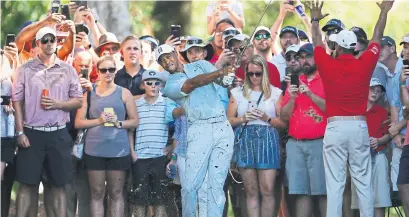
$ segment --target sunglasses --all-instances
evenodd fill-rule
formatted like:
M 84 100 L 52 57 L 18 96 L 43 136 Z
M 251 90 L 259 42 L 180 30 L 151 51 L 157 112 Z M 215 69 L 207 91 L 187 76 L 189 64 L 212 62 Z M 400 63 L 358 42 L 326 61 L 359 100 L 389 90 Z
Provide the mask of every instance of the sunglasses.
M 297 55 L 287 55 L 286 57 L 285 55 L 285 60 L 288 62 L 292 60 L 293 58 L 296 62 L 297 61 L 299 60 L 299 56 Z
M 145 85 L 150 86 L 160 86 L 161 84 L 161 82 L 159 81 L 154 81 L 156 82 L 150 81 L 145 81 L 145 83 L 144 81 Z
M 237 35 L 241 33 L 240 32 L 236 30 L 227 30 L 223 32 L 223 36 L 233 35 Z
M 326 34 L 328 36 L 332 35 L 333 34 L 338 34 L 340 31 L 340 29 L 335 28 L 337 29 L 332 29 L 327 31 Z
M 186 44 L 191 45 L 198 44 L 202 44 L 203 42 L 203 40 L 199 39 L 191 39 L 193 40 L 188 40 L 187 39 Z
M 42 44 L 48 44 L 49 42 L 53 44 L 54 43 L 56 39 L 54 38 L 42 38 L 41 41 Z
M 253 77 L 255 75 L 257 77 L 261 77 L 263 73 L 261 72 L 247 72 L 247 74 L 249 77 Z
M 111 73 L 115 73 L 116 72 L 116 68 L 101 68 L 99 69 L 98 69 L 101 74 L 104 74 L 108 72 Z
M 257 34 L 257 36 L 256 34 L 254 38 L 257 40 L 266 39 L 272 38 L 271 37 L 271 35 L 269 34 Z

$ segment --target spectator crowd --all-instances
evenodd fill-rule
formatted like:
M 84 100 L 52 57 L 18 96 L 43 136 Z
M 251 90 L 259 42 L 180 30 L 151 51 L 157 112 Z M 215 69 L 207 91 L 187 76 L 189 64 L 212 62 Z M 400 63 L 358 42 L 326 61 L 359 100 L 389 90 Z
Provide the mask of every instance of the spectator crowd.
M 281 1 L 277 19 L 271 26 L 246 26 L 242 3 L 235 0 L 217 0 L 209 4 L 206 10 L 208 41 L 191 35 L 180 35 L 180 26 L 172 26 L 172 33 L 163 44 L 153 35 L 129 35 L 120 41 L 114 33 L 107 31 L 83 1 L 71 1 L 67 6 L 53 0 L 51 10 L 41 21 L 26 21 L 17 33 L 7 33 L 6 43 L 1 51 L 1 216 L 8 216 L 13 182 L 19 182 L 16 204 L 16 217 L 37 217 L 40 182 L 44 187 L 44 204 L 47 217 L 132 217 L 196 217 L 227 217 L 229 202 L 235 217 L 350 217 L 385 217 L 387 208 L 400 204 L 409 217 L 409 134 L 407 130 L 409 115 L 409 33 L 396 40 L 383 33 L 394 1 L 384 0 L 378 4 L 380 10 L 371 39 L 360 26 L 346 27 L 340 19 L 333 17 L 326 24 L 321 21 L 327 16 L 323 2 Z M 291 26 L 282 26 L 286 16 L 295 12 L 305 27 L 304 31 Z M 402 52 L 397 54 L 400 45 Z

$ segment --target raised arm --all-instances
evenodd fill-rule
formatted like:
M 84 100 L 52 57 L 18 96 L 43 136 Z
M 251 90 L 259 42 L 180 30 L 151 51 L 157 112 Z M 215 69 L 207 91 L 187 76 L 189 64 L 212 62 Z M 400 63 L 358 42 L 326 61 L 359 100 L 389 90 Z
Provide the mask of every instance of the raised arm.
M 389 11 L 392 7 L 394 2 L 394 0 L 383 0 L 381 4 L 377 3 L 377 4 L 381 10 L 380 13 L 378 20 L 375 26 L 373 36 L 370 42 L 378 43 L 379 44 L 381 39 L 383 36 L 383 35 L 387 20 L 387 15 Z
M 75 27 L 74 22 L 70 20 L 67 20 L 62 23 L 64 32 L 69 32 L 69 34 L 65 42 L 61 48 L 57 51 L 57 55 L 60 59 L 64 60 L 67 56 L 71 54 L 74 48 L 75 34 Z
M 280 3 L 280 10 L 279 14 L 276 19 L 274 23 L 270 28 L 272 40 L 271 52 L 275 54 L 277 54 L 278 53 L 280 49 L 279 46 L 279 42 L 278 33 L 282 27 L 283 22 L 285 18 L 287 12 L 291 12 L 295 11 L 295 7 L 293 5 L 289 4 L 285 1 L 282 1 L 281 5 Z
M 323 15 L 322 13 L 323 1 L 321 1 L 321 2 L 317 0 L 318 1 L 313 1 L 309 2 L 309 6 L 311 13 L 311 17 L 312 27 L 311 25 L 312 40 L 314 47 L 320 46 L 324 48 L 325 48 L 322 38 L 321 30 L 318 22 L 330 14 L 327 13 Z

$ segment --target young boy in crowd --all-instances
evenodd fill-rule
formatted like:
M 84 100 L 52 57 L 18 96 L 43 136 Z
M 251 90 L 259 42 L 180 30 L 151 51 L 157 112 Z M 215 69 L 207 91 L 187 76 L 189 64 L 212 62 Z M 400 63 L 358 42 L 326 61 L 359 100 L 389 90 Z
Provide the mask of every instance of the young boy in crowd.
M 131 152 L 133 164 L 133 178 L 135 197 L 135 208 L 137 217 L 146 217 L 147 208 L 149 204 L 154 207 L 155 216 L 159 217 L 166 216 L 165 204 L 169 198 L 169 193 L 167 187 L 162 185 L 162 181 L 167 179 L 165 170 L 168 160 L 165 155 L 164 150 L 168 140 L 168 126 L 165 120 L 167 115 L 171 115 L 176 107 L 176 103 L 166 97 L 161 96 L 159 92 L 165 81 L 164 74 L 153 70 L 148 70 L 143 73 L 141 87 L 146 93 L 136 101 L 137 109 L 139 117 L 139 125 L 136 131 L 135 142 L 135 148 Z
M 367 108 L 366 115 L 365 113 L 368 128 L 370 148 L 371 148 L 372 160 L 372 168 L 371 177 L 374 200 L 374 217 L 385 217 L 385 208 L 391 206 L 390 189 L 388 171 L 388 161 L 386 155 L 386 146 L 391 140 L 390 136 L 388 133 L 388 123 L 385 122 L 388 118 L 388 113 L 386 109 L 376 103 L 385 100 L 380 98 L 385 94 L 385 86 L 376 78 L 372 78 L 370 84 Z M 352 198 L 351 209 L 358 209 L 358 197 L 354 183 L 352 183 Z

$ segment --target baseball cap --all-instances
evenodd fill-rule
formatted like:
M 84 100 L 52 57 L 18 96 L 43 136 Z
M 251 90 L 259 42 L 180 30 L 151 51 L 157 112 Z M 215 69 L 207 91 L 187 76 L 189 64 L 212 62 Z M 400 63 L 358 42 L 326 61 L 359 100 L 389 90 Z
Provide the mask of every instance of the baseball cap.
M 396 47 L 396 43 L 395 40 L 388 36 L 383 36 L 381 39 L 381 43 L 380 41 L 381 46 L 382 46 L 386 45 L 391 46 L 395 45 Z
M 227 28 L 223 31 L 222 38 L 224 39 L 229 36 L 233 36 L 241 33 L 240 31 L 233 27 L 229 27 Z
M 351 28 L 350 31 L 354 32 L 356 36 L 358 41 L 366 43 L 368 43 L 367 35 L 365 31 L 361 28 L 359 27 L 355 27 L 355 26 Z
M 401 43 L 400 41 L 400 45 L 401 45 L 405 43 L 408 43 L 409 45 L 409 34 L 406 35 L 406 37 L 405 35 L 403 39 Z
M 300 40 L 303 41 L 308 41 L 309 43 L 309 38 L 306 33 L 302 30 L 298 30 Z
M 294 45 L 290 45 L 287 49 L 286 48 L 285 55 L 290 52 L 293 52 L 298 53 L 299 50 L 301 46 L 300 45 L 292 44 Z
M 255 35 L 260 31 L 265 31 L 271 35 L 271 32 L 269 28 L 264 26 L 258 26 L 255 31 L 254 34 Z
M 302 45 L 298 51 L 298 53 L 303 52 L 305 52 L 309 54 L 313 54 L 314 49 L 312 43 L 307 43 L 303 45 Z
M 227 44 L 230 48 L 232 46 L 233 40 L 241 41 L 241 42 L 245 40 L 249 40 L 251 38 L 248 35 L 244 34 L 240 34 L 236 35 L 228 40 Z
M 166 54 L 174 52 L 176 50 L 173 47 L 167 44 L 163 44 L 161 45 L 155 49 L 155 54 L 157 62 L 162 54 Z
M 42 39 L 45 35 L 50 34 L 54 36 L 55 38 L 56 36 L 56 30 L 47 26 L 45 27 L 43 27 L 36 33 L 35 40 L 39 40 Z
M 287 26 L 282 29 L 281 30 L 279 36 L 281 38 L 283 34 L 288 32 L 292 33 L 298 38 L 299 38 L 299 34 L 297 29 L 295 27 L 291 26 Z
M 330 35 L 329 40 L 335 42 L 340 46 L 347 49 L 354 49 L 357 43 L 357 38 L 354 32 L 346 30 L 341 30 L 338 34 L 334 34 Z
M 150 79 L 157 79 L 163 82 L 165 81 L 164 77 L 161 73 L 157 71 L 152 69 L 147 69 L 149 70 L 144 71 L 142 75 L 142 81 L 144 81 Z
M 148 35 L 143 35 L 145 36 L 141 36 L 140 35 L 139 40 L 142 40 L 150 42 L 152 47 L 157 48 L 155 47 L 159 46 L 159 40 L 157 39 L 152 36 Z
M 370 87 L 379 86 L 381 86 L 383 92 L 387 91 L 386 90 L 384 86 L 381 81 L 377 78 L 371 78 L 370 85 Z
M 106 32 L 106 33 L 100 36 L 99 41 L 99 45 L 96 49 L 95 47 L 95 51 L 99 56 L 100 50 L 104 45 L 112 43 L 113 44 L 118 44 L 116 45 L 120 46 L 120 44 L 117 38 L 114 34 L 110 32 Z
M 338 29 L 344 30 L 345 29 L 345 25 L 343 24 L 341 20 L 337 19 L 331 19 L 331 21 L 330 19 L 322 29 L 322 31 L 326 32 L 331 28 L 329 27 L 334 27 Z

